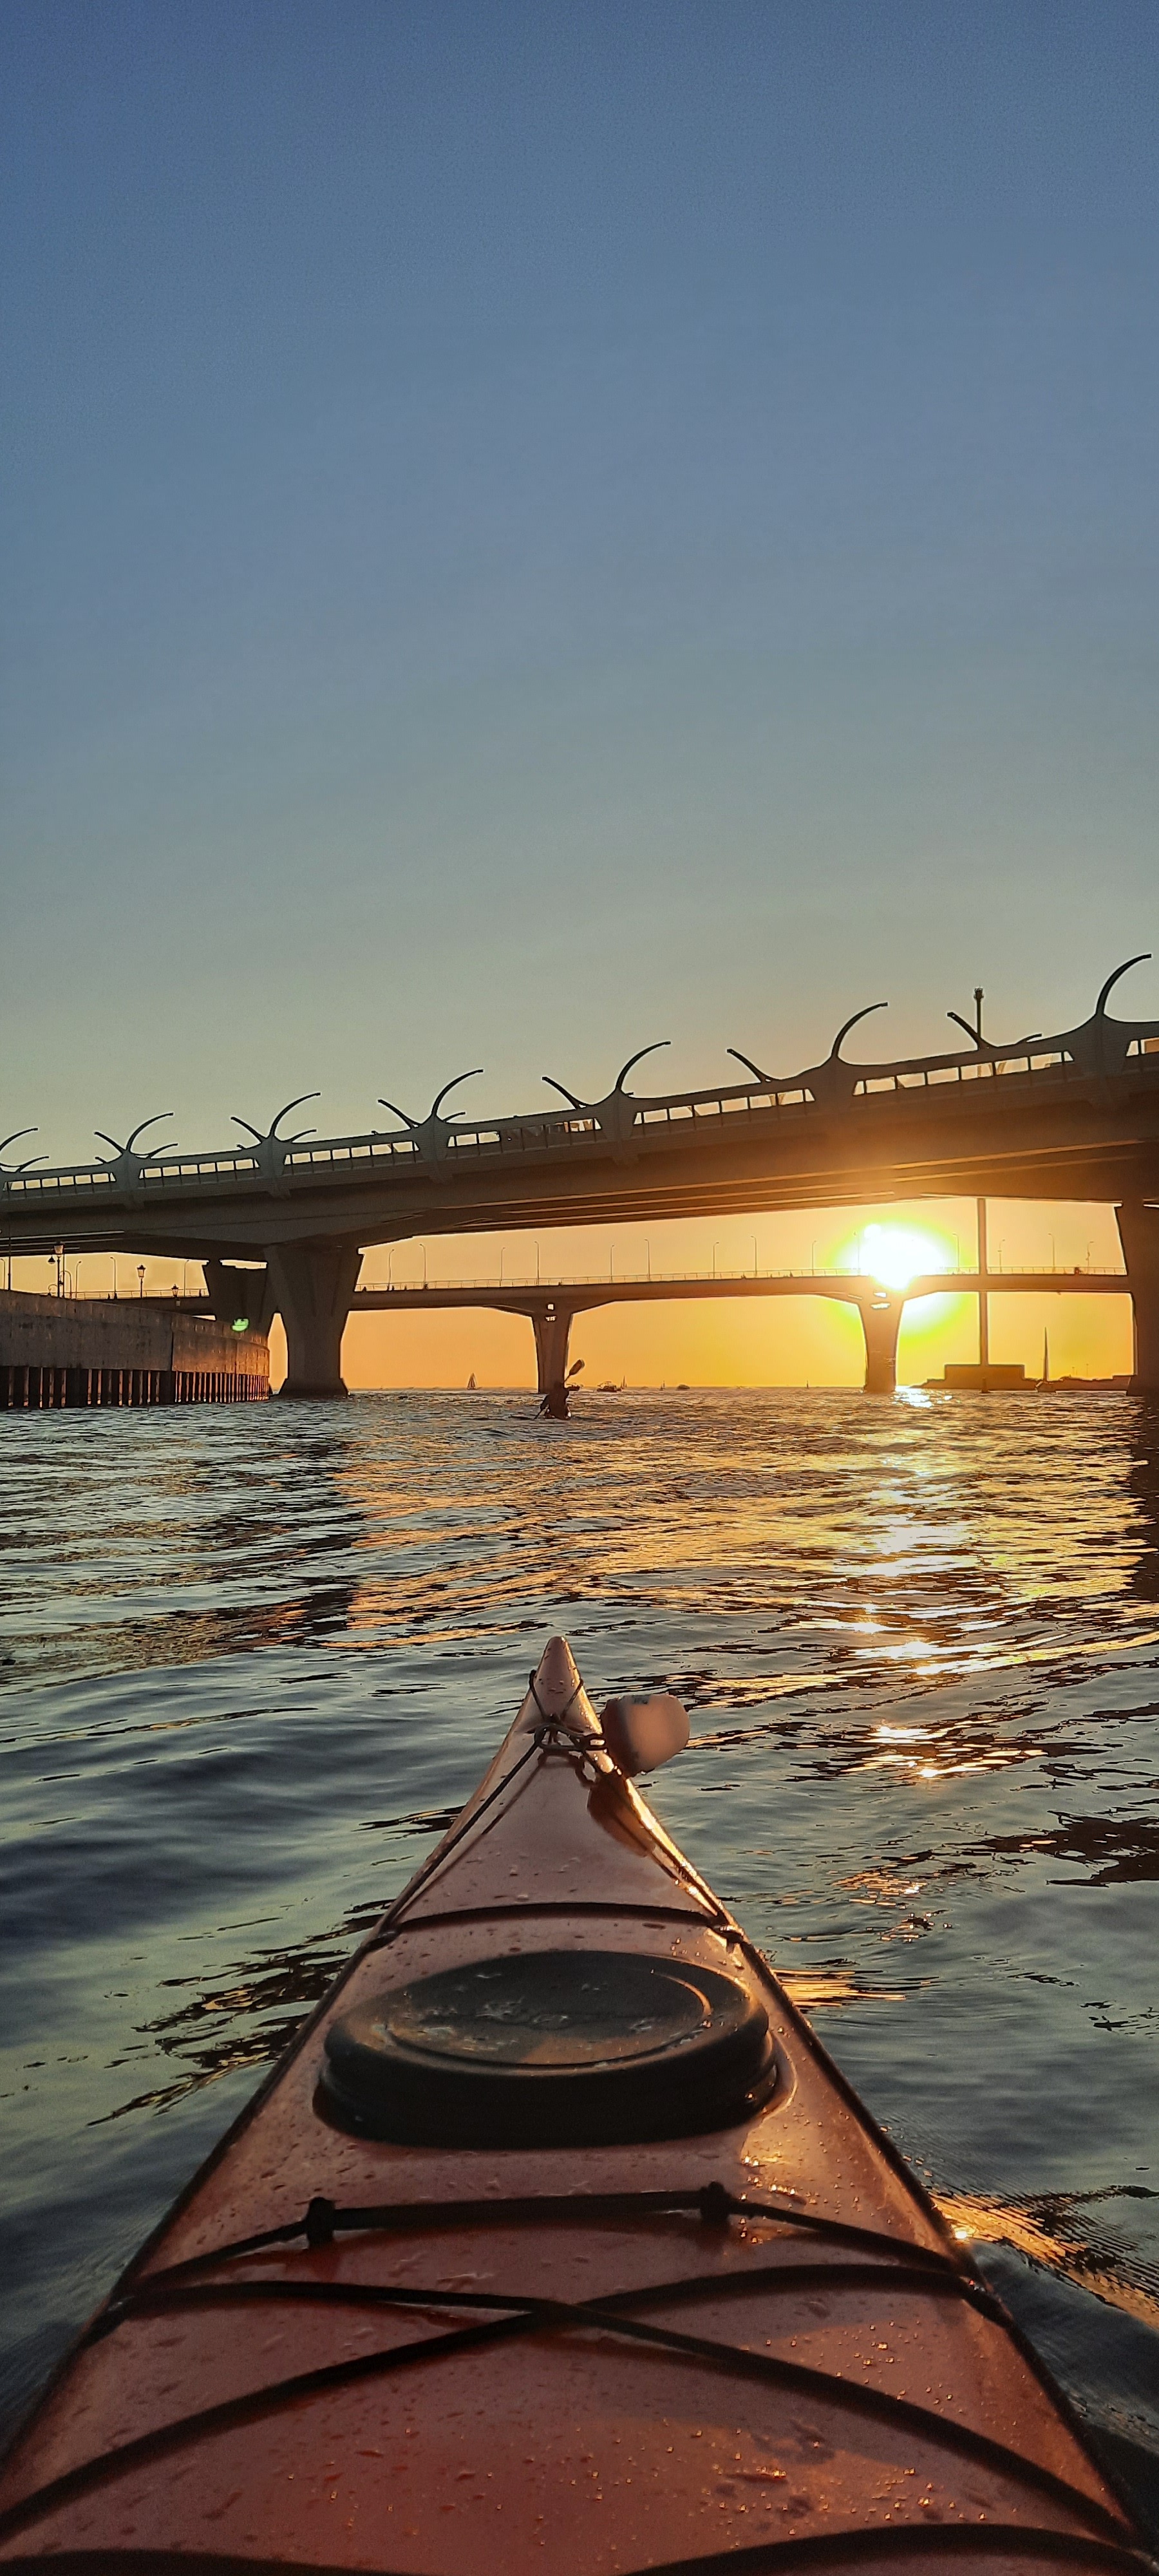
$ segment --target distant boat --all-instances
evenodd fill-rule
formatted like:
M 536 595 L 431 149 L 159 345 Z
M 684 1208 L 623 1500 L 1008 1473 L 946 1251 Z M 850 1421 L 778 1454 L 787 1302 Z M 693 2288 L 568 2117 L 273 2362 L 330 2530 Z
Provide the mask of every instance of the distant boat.
M 1049 1354 L 1048 1333 L 1044 1329 L 1044 1336 L 1042 1370 L 1038 1391 L 1050 1391 L 1051 1386 L 1049 1364 Z
M 467 1391 L 477 1391 L 477 1380 L 474 1372 L 472 1371 L 469 1376 L 467 1383 Z

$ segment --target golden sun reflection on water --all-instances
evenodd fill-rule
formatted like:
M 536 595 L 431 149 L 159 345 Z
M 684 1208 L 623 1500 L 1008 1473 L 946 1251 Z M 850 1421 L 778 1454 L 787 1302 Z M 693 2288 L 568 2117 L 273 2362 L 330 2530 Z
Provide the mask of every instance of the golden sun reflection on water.
M 820 2009 L 869 2001 L 897 2004 L 908 2000 L 906 1991 L 875 1986 L 857 1978 L 851 1970 L 779 1971 L 780 1982 L 797 2008 L 809 2015 Z
M 1120 2198 L 1148 2200 L 1159 2196 L 1148 2190 L 1119 2187 L 1103 2192 L 1007 2199 L 995 2195 L 933 2192 L 935 2204 L 960 2244 L 1006 2244 L 1054 2273 L 1091 2292 L 1152 2328 L 1159 2328 L 1159 2267 L 1118 2247 L 1096 2222 L 1088 2228 L 1077 2216 L 1091 2204 Z

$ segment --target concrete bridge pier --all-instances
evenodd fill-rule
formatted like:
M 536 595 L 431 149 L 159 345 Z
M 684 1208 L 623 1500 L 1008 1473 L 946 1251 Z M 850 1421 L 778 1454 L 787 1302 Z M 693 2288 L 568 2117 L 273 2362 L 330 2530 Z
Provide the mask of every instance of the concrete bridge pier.
M 541 1309 L 531 1311 L 536 1345 L 538 1391 L 546 1400 L 545 1409 L 554 1418 L 567 1419 L 567 1380 L 569 1339 L 574 1310 L 549 1300 Z
M 267 1335 L 276 1309 L 269 1272 L 255 1269 L 245 1270 L 219 1259 L 205 1258 L 202 1262 L 206 1291 L 212 1313 L 218 1322 L 231 1328 L 244 1320 L 250 1330 Z
M 1115 1211 L 1133 1309 L 1135 1345 L 1131 1391 L 1159 1396 L 1159 1207 L 1139 1200 L 1125 1202 Z
M 266 1258 L 272 1312 L 280 1312 L 287 1337 L 287 1377 L 279 1393 L 285 1398 L 342 1399 L 348 1392 L 341 1374 L 342 1337 L 361 1267 L 362 1253 L 358 1247 L 318 1243 L 267 1247 Z
M 899 1331 L 905 1304 L 904 1296 L 881 1289 L 868 1299 L 858 1301 L 865 1340 L 866 1354 L 865 1392 L 892 1394 L 896 1391 L 896 1360 Z

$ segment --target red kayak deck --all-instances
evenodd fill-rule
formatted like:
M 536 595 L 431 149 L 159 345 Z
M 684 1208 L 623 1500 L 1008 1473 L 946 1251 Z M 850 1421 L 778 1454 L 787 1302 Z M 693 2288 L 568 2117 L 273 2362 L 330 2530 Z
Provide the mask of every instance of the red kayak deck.
M 612 2571 L 923 2566 L 1144 2568 L 1152 2562 L 1054 2390 L 754 1949 L 610 1760 L 566 1647 L 553 1640 L 522 1710 L 475 1796 L 122 2281 L 44 2395 L 0 2472 L 0 2565 L 53 2556 L 69 2569 L 359 2568 L 388 2576 L 612 2576 Z M 547 1952 L 632 1955 L 726 1977 L 767 2014 L 775 2063 L 730 2126 L 627 2143 L 464 2147 L 352 2135 L 321 2088 L 328 2032 L 374 1998 L 444 1971 Z

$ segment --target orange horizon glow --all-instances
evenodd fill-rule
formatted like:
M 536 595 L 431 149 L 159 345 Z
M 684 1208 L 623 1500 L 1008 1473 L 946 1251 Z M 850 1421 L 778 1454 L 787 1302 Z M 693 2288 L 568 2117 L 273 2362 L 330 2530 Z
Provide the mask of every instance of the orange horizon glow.
M 904 1287 L 905 1277 L 975 1266 L 975 1211 L 973 1201 L 667 1225 L 544 1235 L 539 1241 L 540 1281 L 597 1276 L 673 1272 L 836 1271 L 862 1268 Z M 583 1383 L 623 1379 L 638 1387 L 861 1387 L 865 1360 L 860 1318 L 852 1306 L 806 1297 L 653 1303 L 588 1310 L 572 1326 L 571 1356 L 584 1358 Z M 347 1328 L 343 1367 L 350 1386 L 463 1387 L 473 1370 L 480 1388 L 535 1388 L 533 1336 L 526 1320 L 483 1310 L 364 1319 Z M 1052 1375 L 1126 1374 L 1133 1362 L 1129 1299 L 994 1294 L 989 1299 L 991 1357 L 1021 1362 L 1036 1380 L 1047 1333 Z M 1121 1255 L 1112 1208 L 991 1202 L 991 1267 L 1121 1269 Z M 949 1290 L 908 1304 L 899 1340 L 898 1383 L 911 1386 L 940 1375 L 947 1361 L 974 1360 L 978 1350 L 978 1299 Z M 532 1281 L 536 1275 L 536 1237 L 507 1236 L 428 1245 L 428 1277 L 499 1278 Z M 394 1281 L 422 1279 L 421 1246 L 396 1246 L 389 1264 Z M 387 1254 L 368 1254 L 363 1274 L 368 1284 L 386 1284 Z

